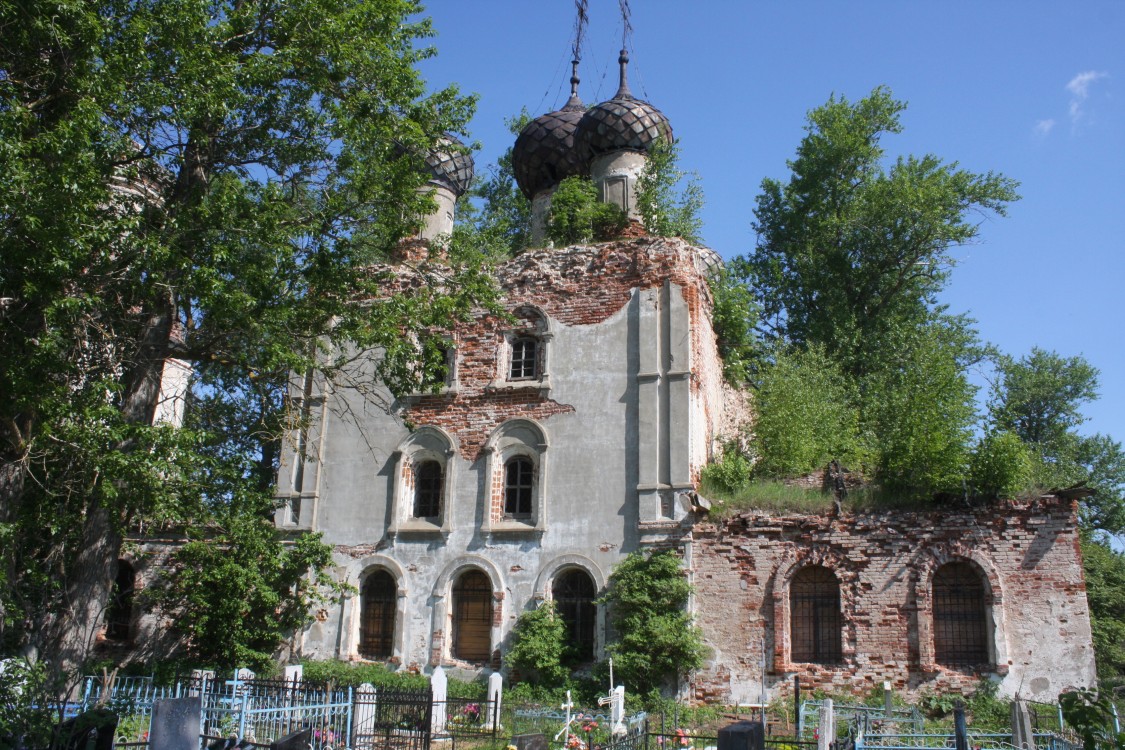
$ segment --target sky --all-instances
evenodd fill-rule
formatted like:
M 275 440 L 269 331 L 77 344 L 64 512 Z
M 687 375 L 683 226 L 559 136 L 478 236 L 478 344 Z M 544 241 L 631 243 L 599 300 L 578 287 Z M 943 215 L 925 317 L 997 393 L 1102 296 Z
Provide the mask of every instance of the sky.
M 698 174 L 706 196 L 703 239 L 726 259 L 753 249 L 753 206 L 763 178 L 788 179 L 788 165 L 804 132 L 807 112 L 836 95 L 855 101 L 883 84 L 909 106 L 902 116 L 903 132 L 883 139 L 888 155 L 932 153 L 974 172 L 994 171 L 1019 181 L 1022 198 L 1002 217 L 982 215 L 979 240 L 952 252 L 958 264 L 942 301 L 976 319 L 982 338 L 1017 358 L 1036 346 L 1067 356 L 1081 355 L 1100 370 L 1101 399 L 1086 408 L 1085 434 L 1104 433 L 1125 441 L 1125 78 L 1125 0 L 951 0 L 939 1 L 809 0 L 631 0 L 630 69 L 632 93 L 656 106 L 669 118 L 681 149 L 680 166 Z M 420 66 L 432 89 L 454 84 L 480 97 L 469 135 L 482 147 L 475 157 L 479 174 L 515 141 L 503 122 L 526 107 L 533 117 L 560 108 L 567 99 L 575 12 L 573 0 L 433 0 L 425 5 L 435 27 L 437 56 Z M 624 37 L 617 0 L 589 0 L 589 24 L 581 55 L 579 94 L 588 105 L 609 99 L 617 89 L 617 57 Z

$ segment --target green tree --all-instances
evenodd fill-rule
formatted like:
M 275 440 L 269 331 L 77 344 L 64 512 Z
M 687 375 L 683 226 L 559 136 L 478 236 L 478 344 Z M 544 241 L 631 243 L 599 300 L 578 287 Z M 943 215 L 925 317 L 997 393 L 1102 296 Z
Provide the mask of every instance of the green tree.
M 566 666 L 566 624 L 558 614 L 553 601 L 546 601 L 534 609 L 521 613 L 513 630 L 513 641 L 506 657 L 511 666 L 528 682 L 556 688 L 564 682 L 568 674 Z
M 706 649 L 699 630 L 693 623 L 686 609 L 691 587 L 680 567 L 680 559 L 673 551 L 665 550 L 649 553 L 633 552 L 612 572 L 603 602 L 608 605 L 615 638 L 606 651 L 614 658 L 615 671 L 634 690 L 644 695 L 675 685 L 682 677 L 702 664 Z
M 703 206 L 703 192 L 697 176 L 688 174 L 678 168 L 679 143 L 659 138 L 649 150 L 645 164 L 637 181 L 636 202 L 644 227 L 650 234 L 666 237 L 679 237 L 694 244 L 701 243 L 702 220 L 699 215 Z
M 877 479 L 881 486 L 898 494 L 922 497 L 938 492 L 962 492 L 969 465 L 969 443 L 973 425 L 976 420 L 975 389 L 969 382 L 958 359 L 959 348 L 950 344 L 940 328 L 926 327 L 905 348 L 893 353 L 890 365 L 868 375 L 863 382 L 861 429 L 872 437 Z
M 356 348 L 384 348 L 381 374 L 396 388 L 413 387 L 418 369 L 403 365 L 419 355 L 403 329 L 440 329 L 489 292 L 480 253 L 458 252 L 449 268 L 409 295 L 386 296 L 380 275 L 369 272 L 433 203 L 415 191 L 425 179 L 421 158 L 445 132 L 462 130 L 473 103 L 452 88 L 427 94 L 414 65 L 434 52 L 417 42 L 433 32 L 413 0 L 300 0 L 284 3 L 207 0 L 101 0 L 80 2 L 0 2 L 0 350 L 0 527 L 15 544 L 5 546 L 0 641 L 5 649 L 37 650 L 59 665 L 81 662 L 102 619 L 123 537 L 140 522 L 234 529 L 230 512 L 265 513 L 258 501 L 272 481 L 289 373 L 339 366 Z M 209 414 L 179 430 L 154 423 L 164 367 L 174 357 L 192 364 L 191 406 Z M 290 578 L 265 569 L 290 564 L 269 562 L 261 570 L 277 592 Z
M 724 377 L 731 386 L 741 387 L 749 381 L 753 372 L 754 364 L 760 354 L 755 329 L 757 317 L 757 304 L 750 289 L 738 280 L 724 267 L 709 275 L 708 280 L 713 299 L 712 322 L 719 354 L 722 360 Z
M 1082 543 L 1082 549 L 1098 676 L 1109 687 L 1125 685 L 1125 553 L 1113 549 L 1108 542 L 1096 540 L 1086 534 Z
M 596 188 L 589 177 L 571 176 L 559 183 L 552 196 L 547 226 L 547 236 L 560 247 L 595 240 L 606 240 L 618 235 L 627 225 L 627 216 L 618 206 L 598 201 Z
M 530 245 L 531 217 L 531 203 L 523 194 L 516 182 L 512 162 L 513 147 L 509 147 L 488 170 L 488 178 L 479 179 L 463 202 L 463 210 L 459 209 L 459 222 L 472 226 L 479 235 L 489 238 L 506 249 L 506 256 L 515 256 Z M 525 108 L 519 115 L 504 120 L 512 135 L 518 135 L 531 119 Z
M 760 328 L 765 336 L 800 345 L 819 344 L 850 373 L 857 376 L 876 368 L 903 331 L 926 323 L 937 312 L 936 296 L 945 284 L 955 260 L 950 250 L 979 238 L 979 212 L 1005 213 L 1006 204 L 1017 199 L 1016 182 L 995 173 L 975 174 L 932 155 L 901 157 L 887 168 L 881 137 L 901 132 L 900 116 L 906 105 L 881 86 L 854 104 L 837 96 L 809 113 L 806 134 L 789 166 L 792 174 L 787 183 L 765 178 L 755 211 L 758 245 L 739 265 L 761 307 Z
M 808 349 L 778 348 L 769 362 L 762 365 L 756 397 L 757 419 L 754 429 L 753 447 L 759 458 L 755 471 L 767 477 L 786 477 L 804 474 L 827 465 L 833 458 L 848 462 L 860 457 L 858 423 L 853 387 L 834 362 L 828 358 L 821 347 L 815 346 Z
M 1085 420 L 1081 409 L 1096 400 L 1098 391 L 1098 371 L 1081 356 L 1064 357 L 1054 352 L 1033 348 L 1031 353 L 1017 360 L 1007 356 L 997 357 L 995 382 L 989 401 L 990 422 L 995 429 L 1008 430 L 1021 438 L 1031 451 L 1033 459 L 1033 483 L 1045 489 L 1065 487 L 1085 482 L 1095 493 L 1082 502 L 1083 523 L 1089 528 L 1115 534 L 1125 533 L 1125 455 L 1119 443 L 1104 435 L 1082 436 L 1076 430 Z

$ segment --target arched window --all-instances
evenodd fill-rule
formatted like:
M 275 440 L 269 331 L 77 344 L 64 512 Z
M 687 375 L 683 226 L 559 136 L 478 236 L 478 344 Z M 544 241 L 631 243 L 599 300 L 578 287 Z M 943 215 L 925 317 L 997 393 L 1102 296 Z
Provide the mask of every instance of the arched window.
M 596 606 L 594 601 L 596 594 L 595 584 L 589 574 L 579 569 L 570 569 L 562 573 L 555 579 L 552 592 L 557 610 L 566 625 L 567 633 L 567 643 L 577 661 L 582 662 L 592 661 L 594 657 L 595 639 Z
M 126 641 L 130 639 L 131 635 L 132 613 L 136 579 L 134 567 L 127 561 L 120 558 L 117 562 L 117 570 L 108 607 L 106 611 L 106 628 L 105 635 L 108 640 L 119 641 Z
M 456 445 L 452 437 L 442 429 L 431 425 L 416 426 L 398 446 L 394 470 L 393 503 L 388 531 L 392 534 L 428 534 L 451 531 L 452 488 L 456 483 Z
M 443 492 L 443 471 L 440 462 L 429 460 L 416 465 L 414 469 L 414 506 L 413 515 L 417 518 L 435 519 L 441 516 L 441 500 Z
M 487 662 L 491 656 L 491 630 L 493 614 L 493 594 L 491 584 L 487 576 L 479 570 L 470 570 L 461 575 L 454 585 L 452 593 L 453 614 L 452 619 L 452 654 L 455 658 L 472 662 Z
M 938 664 L 956 667 L 972 666 L 986 664 L 989 660 L 986 619 L 985 591 L 981 576 L 973 566 L 966 562 L 953 562 L 943 565 L 935 571 L 933 579 L 933 626 L 935 658 Z
M 532 512 L 532 501 L 534 485 L 534 466 L 532 461 L 524 456 L 518 456 L 509 460 L 505 465 L 505 499 L 504 510 L 505 516 L 515 518 L 528 518 Z
M 842 630 L 839 583 L 833 572 L 822 566 L 807 566 L 798 571 L 790 584 L 791 642 L 791 658 L 793 662 L 828 664 L 838 663 L 841 659 Z
M 397 588 L 393 578 L 386 570 L 377 570 L 367 576 L 361 590 L 361 614 L 359 652 L 360 656 L 370 659 L 386 659 L 392 656 L 397 597 Z

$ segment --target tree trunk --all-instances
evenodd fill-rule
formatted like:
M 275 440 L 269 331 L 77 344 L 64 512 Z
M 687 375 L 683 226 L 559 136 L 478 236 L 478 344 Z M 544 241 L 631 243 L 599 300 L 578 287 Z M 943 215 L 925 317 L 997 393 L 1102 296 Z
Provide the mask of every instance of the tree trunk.
M 123 541 L 125 515 L 117 509 L 107 507 L 97 499 L 92 499 L 87 505 L 83 521 L 81 548 L 77 552 L 65 585 L 63 608 L 57 620 L 55 643 L 46 644 L 45 653 L 54 653 L 56 666 L 69 674 L 80 668 L 88 659 L 104 621 L 104 614 L 112 593 L 116 567 Z M 159 301 L 160 310 L 149 316 L 132 360 L 135 364 L 125 377 L 121 411 L 127 421 L 135 423 L 151 423 L 158 402 L 164 363 L 168 355 L 174 309 L 170 297 Z M 124 453 L 137 447 L 123 442 L 115 448 Z

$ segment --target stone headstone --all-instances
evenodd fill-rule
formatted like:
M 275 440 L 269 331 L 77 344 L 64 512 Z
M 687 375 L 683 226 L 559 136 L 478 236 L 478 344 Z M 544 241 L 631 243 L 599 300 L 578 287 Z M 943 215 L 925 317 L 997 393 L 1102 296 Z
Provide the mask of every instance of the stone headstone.
M 298 664 L 296 665 L 290 665 L 285 667 L 284 676 L 285 681 L 291 683 L 303 681 L 303 665 Z
M 240 682 L 252 680 L 256 679 L 256 673 L 247 668 L 239 668 L 235 670 L 234 677 L 235 680 Z
M 765 734 L 762 722 L 739 721 L 731 724 L 719 730 L 718 735 L 718 750 L 764 750 L 765 744 Z
M 489 726 L 494 730 L 500 727 L 500 723 L 503 679 L 499 672 L 493 672 L 488 679 L 488 699 L 490 707 L 490 715 L 488 721 Z
M 446 727 L 447 715 L 447 686 L 448 680 L 442 667 L 438 665 L 434 670 L 430 679 L 432 694 L 432 714 L 431 731 L 435 734 L 443 733 Z
M 312 729 L 305 729 L 286 736 L 270 744 L 270 750 L 307 750 L 311 747 L 312 737 Z
M 149 741 L 149 747 L 164 750 L 198 750 L 200 743 L 201 719 L 202 706 L 200 696 L 190 696 L 182 698 L 159 700 L 153 703 Z
M 548 750 L 548 743 L 546 734 L 526 734 L 514 735 L 510 743 L 518 750 Z

